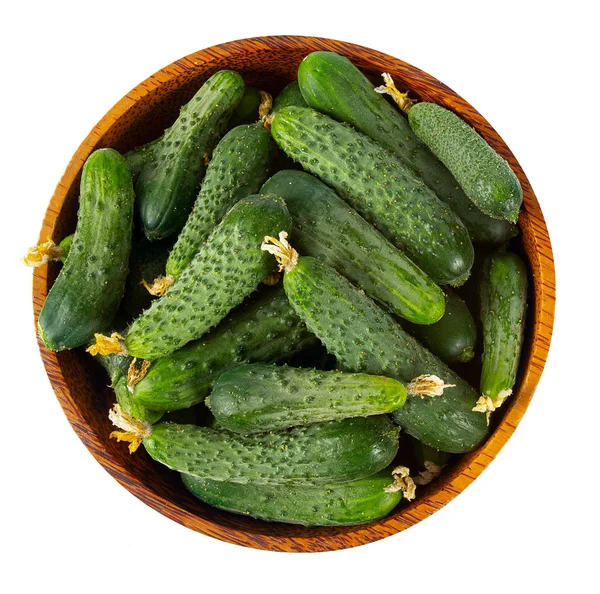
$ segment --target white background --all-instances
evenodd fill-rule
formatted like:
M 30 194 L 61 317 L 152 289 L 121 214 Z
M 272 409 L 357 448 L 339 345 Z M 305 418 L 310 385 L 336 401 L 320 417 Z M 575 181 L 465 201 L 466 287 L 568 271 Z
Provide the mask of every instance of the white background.
M 3 279 L 1 347 L 3 418 L 0 434 L 2 459 L 0 589 L 4 592 L 178 592 L 182 591 L 315 592 L 598 592 L 598 358 L 598 325 L 599 111 L 597 19 L 592 18 L 592 1 L 387 2 L 340 3 L 334 9 L 324 2 L 129 2 L 10 2 L 0 13 L 2 75 L 0 148 Z M 550 357 L 536 394 L 515 435 L 480 478 L 448 506 L 414 528 L 376 543 L 346 551 L 307 555 L 260 552 L 223 543 L 181 527 L 136 500 L 97 464 L 71 429 L 51 389 L 37 352 L 30 305 L 31 272 L 18 263 L 24 249 L 36 242 L 45 207 L 72 153 L 101 116 L 142 79 L 182 56 L 220 42 L 269 33 L 317 35 L 359 43 L 401 58 L 438 77 L 474 105 L 500 133 L 523 166 L 542 205 L 553 243 L 558 283 L 557 315 Z

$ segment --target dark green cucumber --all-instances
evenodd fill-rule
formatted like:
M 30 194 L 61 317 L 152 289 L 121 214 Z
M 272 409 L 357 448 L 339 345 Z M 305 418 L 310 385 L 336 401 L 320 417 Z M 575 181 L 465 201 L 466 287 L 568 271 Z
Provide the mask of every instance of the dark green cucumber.
M 185 474 L 181 475 L 185 487 L 195 496 L 206 503 L 224 510 L 264 520 L 309 526 L 338 526 L 362 524 L 381 519 L 394 509 L 402 499 L 401 491 L 389 493 L 383 490 L 393 482 L 390 467 L 372 476 L 347 483 L 321 486 L 247 485 L 225 481 L 215 481 L 208 479 L 200 479 Z
M 398 451 L 398 428 L 384 415 L 356 418 L 317 424 L 275 432 L 246 436 L 220 429 L 165 423 L 155 424 L 151 434 L 143 439 L 145 449 L 153 459 L 174 470 L 202 478 L 233 481 L 239 483 L 316 485 L 342 483 L 360 479 L 378 472 L 390 464 Z
M 405 329 L 417 339 L 434 354 L 447 363 L 468 362 L 473 358 L 477 335 L 475 322 L 464 301 L 455 293 L 448 291 L 445 300 L 445 312 L 441 319 L 432 325 L 404 324 Z
M 359 373 L 347 373 L 339 371 L 323 371 L 257 363 L 233 367 L 225 371 L 216 382 L 206 403 L 221 426 L 231 431 L 247 434 L 281 430 L 290 427 L 327 421 L 389 413 L 401 407 L 406 399 L 406 390 L 400 382 L 390 378 Z
M 439 320 L 444 312 L 444 294 L 434 282 L 327 186 L 312 176 L 304 172 L 286 170 L 277 173 L 262 186 L 261 192 L 281 196 L 285 201 L 292 218 L 294 244 L 301 254 L 320 257 L 372 297 L 400 316 L 419 324 L 431 324 Z
M 273 103 L 271 114 L 275 114 L 282 109 L 289 106 L 309 107 L 303 97 L 299 87 L 298 81 L 292 81 L 277 95 Z
M 228 123 L 228 127 L 231 129 L 240 125 L 253 123 L 257 122 L 259 118 L 258 113 L 258 109 L 261 102 L 261 96 L 259 90 L 254 87 L 246 87 L 244 93 L 240 102 L 234 110 Z
M 267 196 L 253 195 L 237 203 L 225 216 L 221 222 L 213 231 L 181 275 L 162 297 L 154 301 L 150 308 L 134 321 L 129 328 L 125 341 L 126 351 L 137 358 L 154 359 L 165 356 L 180 348 L 190 341 L 198 338 L 222 320 L 227 314 L 257 288 L 262 279 L 271 273 L 276 265 L 273 258 L 259 248 L 266 235 L 275 235 L 291 226 L 290 216 L 281 198 Z
M 409 434 L 434 448 L 453 453 L 461 453 L 471 450 L 484 440 L 487 434 L 487 425 L 484 416 L 472 410 L 478 398 L 475 390 L 401 328 L 394 319 L 367 296 L 332 268 L 311 257 L 300 257 L 296 266 L 284 274 L 284 287 L 291 304 L 307 326 L 336 358 L 339 366 L 348 371 L 384 375 L 406 383 L 421 375 L 432 374 L 455 386 L 446 388 L 442 396 L 424 397 L 408 395 L 405 405 L 393 413 L 394 420 Z
M 450 171 L 461 186 L 466 194 L 481 211 L 494 218 L 507 220 L 516 223 L 522 200 L 522 189 L 518 178 L 505 160 L 470 126 L 457 115 L 441 106 L 431 103 L 423 102 L 412 106 L 408 112 L 408 120 L 414 132 L 431 150 Z
M 265 362 L 270 363 L 283 362 L 293 354 L 318 343 L 316 337 L 308 331 L 290 306 L 282 286 L 262 289 L 257 298 L 252 298 L 230 314 L 227 318 L 200 340 L 192 342 L 168 356 L 154 361 L 150 367 L 147 374 L 134 388 L 134 398 L 141 404 L 153 409 L 166 411 L 186 408 L 203 401 L 209 393 L 214 382 L 225 369 L 235 364 L 245 362 Z
M 336 53 L 319 51 L 310 54 L 303 60 L 298 69 L 298 81 L 302 95 L 309 106 L 334 118 L 348 123 L 392 152 L 420 176 L 439 198 L 448 204 L 464 223 L 473 241 L 500 244 L 514 233 L 515 229 L 510 223 L 489 217 L 479 210 L 465 194 L 450 172 L 415 135 L 406 118 L 381 95 L 375 92 L 372 82 L 347 58 Z
M 398 248 L 404 251 L 414 263 L 440 285 L 465 280 L 470 270 L 474 257 L 473 248 L 467 231 L 462 223 L 446 204 L 440 201 L 435 195 L 415 174 L 393 155 L 364 134 L 309 108 L 287 107 L 278 112 L 273 119 L 271 130 L 274 139 L 283 150 L 334 189 Z
M 178 278 L 191 261 L 211 232 L 231 207 L 243 198 L 256 193 L 269 174 L 274 152 L 274 147 L 270 135 L 262 124 L 236 126 L 226 134 L 218 144 L 208 165 L 203 183 L 193 209 L 170 254 L 166 266 L 166 273 L 174 278 Z
M 67 260 L 48 294 L 39 317 L 38 326 L 40 335 L 46 347 L 53 350 L 74 348 L 88 343 L 94 335 L 107 329 L 116 313 L 124 291 L 131 245 L 134 195 L 130 172 L 123 157 L 114 149 L 100 149 L 91 154 L 84 166 L 82 175 L 77 226 Z
M 490 398 L 498 406 L 511 393 L 516 380 L 523 340 L 526 312 L 527 286 L 527 271 L 524 263 L 518 255 L 510 252 L 500 252 L 489 256 L 485 262 L 480 286 L 481 314 L 483 341 L 482 369 L 480 386 L 482 395 Z
M 124 154 L 125 159 L 129 168 L 134 185 L 135 184 L 141 172 L 148 162 L 150 162 L 154 157 L 156 151 L 163 137 L 161 137 L 131 150 Z
M 136 184 L 136 193 L 139 203 L 140 215 L 145 234 L 152 241 L 180 232 L 191 210 L 211 152 L 225 131 L 229 118 L 243 96 L 244 84 L 240 74 L 225 69 L 216 73 L 208 79 L 190 101 L 183 107 L 177 120 L 164 134 L 152 157 L 142 170 Z

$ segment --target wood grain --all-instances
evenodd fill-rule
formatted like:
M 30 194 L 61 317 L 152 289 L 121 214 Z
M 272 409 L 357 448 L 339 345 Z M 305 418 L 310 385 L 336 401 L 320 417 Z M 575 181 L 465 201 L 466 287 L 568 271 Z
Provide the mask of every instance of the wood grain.
M 40 234 L 40 241 L 49 237 L 59 240 L 75 228 L 79 182 L 82 166 L 92 151 L 106 146 L 125 151 L 157 137 L 174 121 L 180 108 L 211 74 L 223 68 L 238 70 L 249 84 L 275 93 L 296 77 L 298 63 L 313 50 L 330 50 L 346 55 L 375 82 L 383 71 L 391 72 L 398 86 L 408 89 L 418 98 L 435 102 L 451 109 L 472 125 L 509 163 L 520 179 L 524 193 L 524 205 L 519 221 L 523 251 L 529 265 L 532 281 L 527 327 L 527 339 L 515 394 L 496 415 L 496 426 L 485 444 L 462 458 L 436 482 L 425 489 L 413 503 L 402 505 L 381 521 L 358 527 L 310 528 L 259 521 L 223 512 L 202 504 L 187 494 L 177 475 L 152 462 L 142 448 L 134 455 L 129 455 L 126 447 L 108 438 L 111 428 L 106 414 L 113 400 L 103 372 L 89 356 L 79 350 L 57 353 L 46 350 L 38 337 L 41 356 L 54 391 L 76 433 L 104 468 L 129 491 L 162 514 L 198 532 L 239 545 L 277 551 L 313 552 L 347 548 L 375 541 L 405 529 L 434 513 L 466 488 L 491 462 L 512 434 L 528 406 L 543 370 L 551 340 L 555 301 L 555 277 L 551 244 L 540 206 L 523 170 L 510 150 L 489 123 L 469 104 L 441 82 L 403 61 L 370 49 L 345 42 L 313 37 L 277 36 L 240 40 L 212 47 L 187 56 L 164 68 L 141 83 L 120 100 L 96 125 L 73 156 L 50 201 Z M 36 328 L 40 309 L 57 272 L 55 265 L 35 269 L 33 283 L 33 305 Z

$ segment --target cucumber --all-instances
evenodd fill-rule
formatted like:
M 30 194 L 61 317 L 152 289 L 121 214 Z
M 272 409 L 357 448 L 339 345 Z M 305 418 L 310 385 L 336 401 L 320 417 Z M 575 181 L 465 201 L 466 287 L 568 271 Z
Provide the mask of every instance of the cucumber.
M 440 199 L 447 203 L 464 223 L 473 241 L 500 244 L 514 234 L 515 228 L 510 223 L 489 217 L 480 211 L 467 197 L 450 172 L 415 135 L 405 117 L 374 90 L 373 84 L 348 58 L 332 52 L 316 51 L 305 57 L 298 68 L 298 80 L 301 93 L 309 106 L 334 118 L 348 123 L 392 152 L 421 177 Z
M 315 485 L 344 483 L 372 475 L 390 465 L 398 450 L 398 428 L 384 415 L 363 418 L 355 418 L 316 424 L 275 432 L 246 436 L 219 429 L 167 423 L 160 423 L 154 426 L 149 436 L 144 437 L 142 442 L 149 455 L 155 460 L 174 470 L 198 477 L 222 481 L 227 480 L 239 483 Z
M 240 125 L 253 123 L 257 122 L 259 118 L 258 113 L 258 109 L 261 102 L 261 96 L 259 90 L 254 87 L 246 87 L 244 93 L 240 102 L 234 110 L 228 123 L 228 127 L 231 129 Z
M 208 479 L 200 479 L 184 474 L 180 475 L 185 486 L 194 496 L 207 503 L 224 510 L 265 520 L 308 526 L 340 526 L 362 524 L 381 519 L 393 510 L 402 500 L 402 491 L 388 492 L 383 490 L 392 483 L 391 469 L 387 468 L 374 475 L 347 483 L 321 486 L 245 485 L 228 481 L 215 481 Z
M 214 229 L 202 247 L 182 274 L 163 297 L 154 301 L 150 308 L 134 321 L 129 328 L 125 341 L 126 352 L 135 357 L 152 360 L 165 356 L 180 348 L 190 341 L 199 338 L 212 327 L 219 323 L 232 309 L 257 288 L 261 280 L 273 271 L 275 262 L 259 248 L 264 237 L 290 227 L 291 223 L 289 214 L 282 199 L 276 197 L 253 195 L 237 203 Z
M 374 228 L 323 183 L 305 172 L 285 170 L 277 173 L 263 185 L 260 192 L 275 194 L 284 199 L 292 218 L 294 243 L 300 253 L 321 258 L 362 289 L 370 296 L 386 306 L 395 314 L 419 324 L 433 324 L 444 314 L 444 294 L 436 284 Z
M 290 106 L 309 107 L 303 97 L 299 86 L 298 81 L 292 81 L 286 86 L 274 100 L 271 112 L 272 115 L 276 114 L 277 112 L 286 107 Z
M 272 122 L 271 132 L 278 145 L 308 171 L 315 174 L 332 187 L 356 210 L 398 248 L 405 252 L 412 261 L 435 281 L 440 284 L 464 281 L 470 270 L 474 257 L 473 248 L 467 230 L 457 217 L 415 174 L 393 155 L 365 135 L 309 108 L 287 107 L 277 113 Z
M 64 264 L 68 257 L 74 236 L 74 234 L 68 235 L 60 242 L 58 246 L 60 253 L 59 260 Z
M 134 185 L 135 184 L 141 172 L 148 162 L 152 160 L 163 137 L 161 137 L 131 150 L 123 155 L 129 168 Z
M 474 319 L 464 301 L 455 293 L 448 291 L 445 298 L 445 312 L 441 319 L 435 323 L 430 325 L 404 324 L 405 329 L 417 339 L 434 354 L 447 363 L 462 363 L 470 361 L 474 356 L 474 350 L 477 338 L 477 333 Z
M 411 127 L 415 133 L 448 168 L 461 186 L 466 194 L 481 211 L 494 218 L 503 219 L 516 223 L 522 200 L 522 189 L 517 177 L 506 161 L 470 126 L 454 113 L 436 104 L 424 102 L 412 106 L 408 112 L 408 119 Z
M 256 193 L 269 174 L 274 152 L 273 143 L 269 134 L 262 124 L 238 126 L 229 131 L 217 145 L 193 209 L 170 254 L 166 266 L 166 273 L 173 278 L 178 278 L 192 260 L 213 229 L 233 205 L 243 198 Z
M 431 447 L 451 453 L 461 453 L 471 450 L 484 440 L 487 434 L 487 425 L 483 416 L 472 410 L 477 400 L 477 393 L 441 361 L 400 328 L 397 322 L 366 295 L 331 267 L 312 257 L 295 258 L 290 250 L 279 252 L 280 262 L 285 267 L 284 288 L 292 306 L 307 326 L 336 358 L 338 365 L 345 371 L 384 375 L 406 383 L 421 375 L 434 375 L 455 387 L 446 387 L 442 396 L 424 397 L 409 394 L 403 407 L 393 413 L 393 418 L 408 433 Z
M 516 254 L 508 252 L 498 252 L 489 256 L 485 261 L 480 285 L 481 317 L 483 340 L 482 370 L 480 387 L 482 396 L 492 402 L 491 410 L 500 406 L 506 397 L 510 395 L 515 384 L 523 341 L 525 321 L 527 292 L 527 271 L 523 260 Z
M 83 168 L 77 226 L 67 260 L 47 296 L 38 320 L 39 333 L 46 347 L 52 350 L 60 350 L 74 348 L 88 343 L 94 335 L 107 329 L 116 313 L 124 292 L 131 243 L 134 195 L 130 172 L 123 157 L 114 149 L 100 149 L 91 154 Z
M 316 337 L 307 330 L 304 324 L 290 307 L 282 286 L 262 289 L 257 298 L 248 300 L 200 340 L 192 342 L 167 357 L 154 360 L 146 375 L 134 388 L 134 398 L 141 404 L 153 409 L 165 411 L 187 408 L 203 401 L 209 393 L 214 382 L 225 369 L 235 364 L 245 362 L 283 362 L 293 354 L 318 343 Z
M 280 430 L 295 426 L 327 421 L 389 413 L 401 407 L 406 399 L 406 390 L 401 383 L 390 378 L 358 373 L 346 373 L 339 371 L 323 371 L 257 363 L 233 367 L 225 371 L 216 382 L 206 402 L 219 424 L 225 429 L 244 434 Z
M 225 130 L 229 119 L 243 96 L 244 84 L 240 75 L 234 71 L 224 70 L 216 73 L 208 79 L 190 101 L 183 107 L 177 120 L 165 133 L 151 158 L 142 170 L 136 184 L 136 193 L 139 203 L 140 216 L 146 237 L 151 240 L 162 239 L 180 231 L 192 208 L 210 154 Z

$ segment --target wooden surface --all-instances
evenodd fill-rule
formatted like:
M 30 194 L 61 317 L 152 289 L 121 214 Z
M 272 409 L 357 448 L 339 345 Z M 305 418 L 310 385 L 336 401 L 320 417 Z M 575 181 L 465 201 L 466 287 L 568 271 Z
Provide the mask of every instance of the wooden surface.
M 402 61 L 370 49 L 343 42 L 311 37 L 277 36 L 234 41 L 194 53 L 164 68 L 140 84 L 116 104 L 93 129 L 74 155 L 57 187 L 46 212 L 40 235 L 40 242 L 49 236 L 58 241 L 75 228 L 80 172 L 91 151 L 104 147 L 125 151 L 157 137 L 177 116 L 179 109 L 211 74 L 223 68 L 238 70 L 248 84 L 276 93 L 287 83 L 295 78 L 298 65 L 304 56 L 315 50 L 335 51 L 347 56 L 375 82 L 383 71 L 391 72 L 398 87 L 408 89 L 419 99 L 432 101 L 451 109 L 473 126 L 509 162 L 523 186 L 524 206 L 519 220 L 522 250 L 528 261 L 532 278 L 525 346 L 515 393 L 495 415 L 496 425 L 485 445 L 459 459 L 439 480 L 419 492 L 418 498 L 410 504 L 401 504 L 392 514 L 380 521 L 363 526 L 332 528 L 311 528 L 264 522 L 220 511 L 200 503 L 187 493 L 176 474 L 153 462 L 142 449 L 130 456 L 125 445 L 109 439 L 111 427 L 107 414 L 114 397 L 106 385 L 106 375 L 82 349 L 58 353 L 46 350 L 38 337 L 42 359 L 56 395 L 76 433 L 106 470 L 131 492 L 159 512 L 192 529 L 219 539 L 245 546 L 280 551 L 310 552 L 347 548 L 375 541 L 405 529 L 434 513 L 463 490 L 487 467 L 515 429 L 531 399 L 545 364 L 552 332 L 555 298 L 555 279 L 551 244 L 539 204 L 521 167 L 500 137 L 478 112 L 450 89 L 429 75 Z M 56 265 L 34 269 L 33 302 L 36 327 L 40 309 L 57 271 Z

